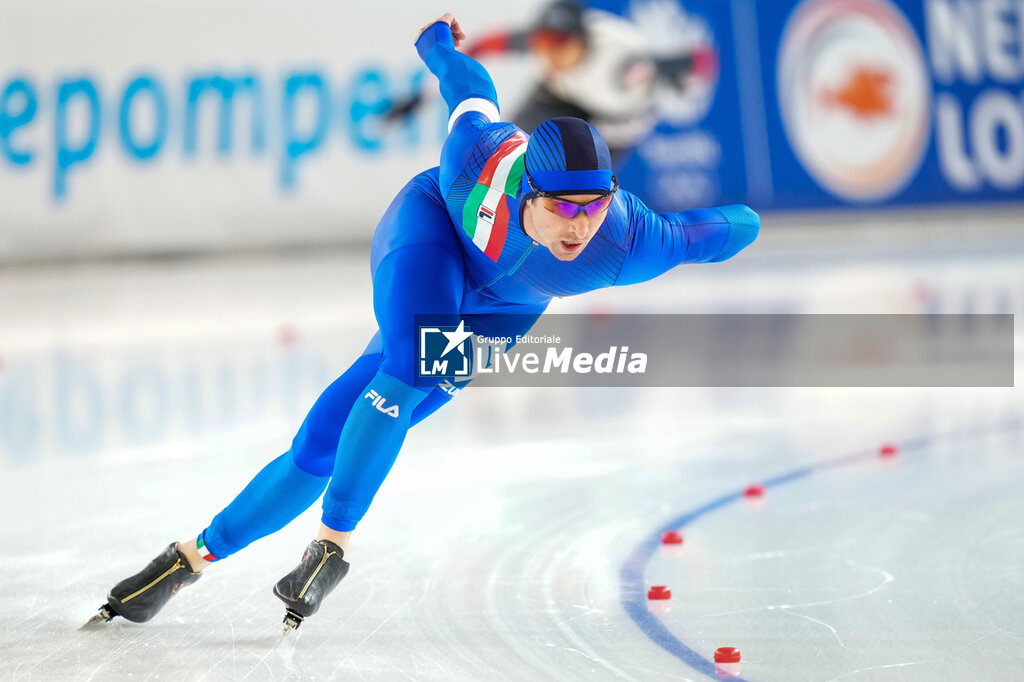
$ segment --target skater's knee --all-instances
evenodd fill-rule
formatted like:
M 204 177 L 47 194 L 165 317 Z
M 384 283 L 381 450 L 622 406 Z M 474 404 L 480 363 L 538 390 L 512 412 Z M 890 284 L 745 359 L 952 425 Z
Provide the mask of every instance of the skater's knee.
M 293 440 L 291 449 L 288 454 L 292 465 L 305 474 L 320 477 L 330 476 L 333 466 L 340 429 L 331 437 L 318 436 L 309 430 L 305 424 Z
M 314 447 L 307 443 L 296 438 L 289 453 L 293 465 L 299 470 L 309 475 L 319 477 L 329 477 L 333 469 L 337 445 L 336 441 L 332 444 L 325 443 L 318 447 Z

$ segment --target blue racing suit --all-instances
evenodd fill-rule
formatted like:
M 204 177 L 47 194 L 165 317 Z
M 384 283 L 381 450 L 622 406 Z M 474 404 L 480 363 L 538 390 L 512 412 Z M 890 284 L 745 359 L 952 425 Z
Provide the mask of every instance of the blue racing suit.
M 499 121 L 496 90 L 482 65 L 456 50 L 448 25 L 439 21 L 424 31 L 415 47 L 437 79 L 450 112 L 449 134 L 442 148 L 440 165 L 415 176 L 393 200 L 375 231 L 371 252 L 374 310 L 379 329 L 360 358 L 318 398 L 287 452 L 267 465 L 203 533 L 206 549 L 219 559 L 284 526 L 324 494 L 322 522 L 341 532 L 355 528 L 394 463 L 408 429 L 445 404 L 461 386 L 448 382 L 425 386 L 415 384 L 416 343 L 413 315 L 424 313 L 447 320 L 456 327 L 462 319 L 476 335 L 513 338 L 527 332 L 554 296 L 571 296 L 599 288 L 647 281 L 682 263 L 718 262 L 733 256 L 756 238 L 760 219 L 751 209 L 740 205 L 667 214 L 652 212 L 635 195 L 621 189 L 616 193 L 603 224 L 575 260 L 561 262 L 522 230 L 523 197 L 528 191 L 522 174 L 528 136 L 514 125 Z

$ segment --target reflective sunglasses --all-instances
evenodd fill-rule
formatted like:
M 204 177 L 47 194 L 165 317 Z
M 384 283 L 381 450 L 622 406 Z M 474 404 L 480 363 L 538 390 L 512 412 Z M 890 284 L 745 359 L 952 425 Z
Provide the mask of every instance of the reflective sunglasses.
M 613 177 L 613 185 L 612 189 L 604 193 L 596 199 L 586 203 L 579 203 L 559 198 L 559 194 L 584 194 L 590 192 L 584 191 L 575 191 L 555 193 L 550 193 L 539 190 L 533 185 L 532 180 L 527 173 L 527 180 L 535 196 L 541 199 L 545 209 L 566 220 L 573 220 L 581 211 L 586 213 L 588 217 L 593 217 L 608 209 L 618 186 L 617 178 Z
M 588 217 L 594 217 L 607 209 L 613 199 L 612 195 L 606 195 L 585 204 L 581 204 L 574 202 L 552 198 L 540 198 L 545 209 L 553 213 L 566 220 L 572 220 L 581 212 L 585 212 Z

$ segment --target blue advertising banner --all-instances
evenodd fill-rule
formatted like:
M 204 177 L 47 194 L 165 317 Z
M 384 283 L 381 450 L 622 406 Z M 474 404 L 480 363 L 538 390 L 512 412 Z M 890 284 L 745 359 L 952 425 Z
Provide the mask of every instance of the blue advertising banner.
M 39 1 L 21 3 L 0 48 L 0 262 L 338 244 L 367 240 L 382 211 L 409 177 L 437 163 L 449 114 L 413 46 L 417 30 L 431 16 L 410 0 L 363 4 L 358 10 L 359 24 L 395 27 L 379 34 L 356 32 L 339 41 L 335 27 L 351 20 L 351 10 L 330 0 L 272 3 L 255 15 L 245 0 L 178 0 L 174 22 L 148 3 Z M 622 185 L 662 212 L 739 202 L 760 209 L 839 209 L 1024 200 L 1024 0 L 579 0 L 527 0 L 517 4 L 457 2 L 454 8 L 470 37 L 463 48 L 482 62 L 495 80 L 503 116 L 529 130 L 553 115 L 585 116 L 605 134 Z
M 741 133 L 747 104 L 741 104 L 738 53 L 733 44 L 734 22 L 728 4 L 717 0 L 614 0 L 590 2 L 587 6 L 620 15 L 629 20 L 644 37 L 649 56 L 662 65 L 670 65 L 681 60 L 692 60 L 693 66 L 676 75 L 662 67 L 653 96 L 653 108 L 656 121 L 651 130 L 620 163 L 618 174 L 623 184 L 654 208 L 665 211 L 724 203 L 726 196 L 739 203 L 750 193 L 746 159 L 759 148 Z
M 756 208 L 808 208 L 869 207 L 956 202 L 1024 200 L 1024 3 L 1011 0 L 779 0 L 768 3 L 751 0 L 681 0 L 678 5 L 692 32 L 702 34 L 718 57 L 719 69 L 707 90 L 714 92 L 708 104 L 689 120 L 667 117 L 660 107 L 658 124 L 622 165 L 624 184 L 635 188 L 653 205 L 662 209 L 743 201 Z M 665 4 L 655 0 L 590 4 L 634 19 L 643 15 L 643 5 Z

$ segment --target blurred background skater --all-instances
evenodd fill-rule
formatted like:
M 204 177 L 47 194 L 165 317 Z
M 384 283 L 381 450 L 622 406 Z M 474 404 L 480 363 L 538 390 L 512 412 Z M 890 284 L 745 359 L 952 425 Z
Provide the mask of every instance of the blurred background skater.
M 651 132 L 657 121 L 655 106 L 661 88 L 667 88 L 682 96 L 695 81 L 712 81 L 717 77 L 718 58 L 711 45 L 700 45 L 692 49 L 684 44 L 662 45 L 655 51 L 651 36 L 630 19 L 597 9 L 587 8 L 573 0 L 555 0 L 542 8 L 535 22 L 529 28 L 493 31 L 463 47 L 466 54 L 478 59 L 514 54 L 535 56 L 541 64 L 540 80 L 512 114 L 509 120 L 529 133 L 545 120 L 561 116 L 581 117 L 596 127 L 608 143 L 614 165 L 618 166 L 626 153 Z M 422 92 L 394 105 L 385 115 L 392 120 L 406 115 L 422 104 Z

